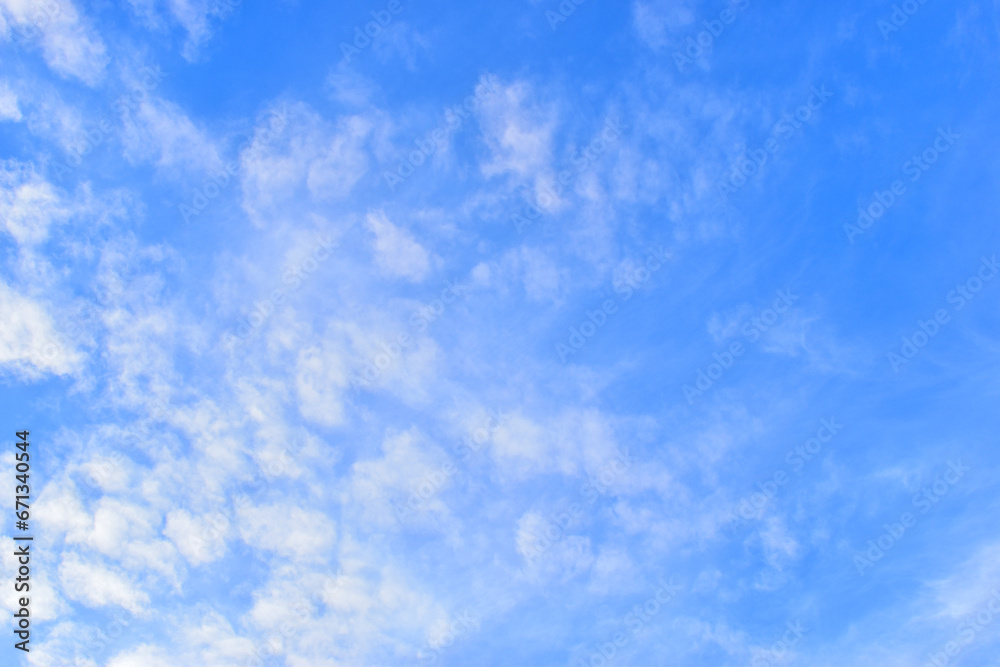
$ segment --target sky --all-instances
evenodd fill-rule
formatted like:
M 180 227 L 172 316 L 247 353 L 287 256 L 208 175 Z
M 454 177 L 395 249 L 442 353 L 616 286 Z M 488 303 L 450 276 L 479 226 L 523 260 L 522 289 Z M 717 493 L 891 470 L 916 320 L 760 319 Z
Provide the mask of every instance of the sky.
M 505 3 L 188 0 L 0 0 L 0 475 L 11 514 L 0 523 L 3 665 L 95 667 L 411 665 L 997 667 L 1000 653 L 1000 410 L 1000 189 L 1000 1 L 520 0 Z M 29 653 L 15 647 L 17 548 L 31 534 Z M 30 431 L 30 529 L 15 528 L 16 431 Z

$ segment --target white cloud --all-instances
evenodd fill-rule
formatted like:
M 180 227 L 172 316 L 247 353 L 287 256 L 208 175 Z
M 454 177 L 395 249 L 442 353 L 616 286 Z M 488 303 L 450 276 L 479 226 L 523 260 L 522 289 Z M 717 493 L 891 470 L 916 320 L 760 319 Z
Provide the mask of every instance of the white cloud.
M 560 268 L 552 258 L 550 254 L 538 248 L 521 247 L 519 252 L 513 250 L 510 255 L 517 267 L 522 271 L 524 287 L 529 298 L 536 301 L 544 301 L 557 302 L 562 294 L 566 280 L 566 271 Z
M 57 589 L 53 584 L 50 578 L 50 573 L 42 569 L 33 569 L 31 573 L 30 590 L 30 610 L 32 617 L 36 620 L 55 621 L 65 616 L 68 610 L 68 605 L 60 596 Z M 18 546 L 23 546 L 24 542 L 15 542 L 11 537 L 3 536 L 0 539 L 0 564 L 5 572 L 16 573 L 20 563 L 16 553 Z M 0 598 L 0 607 L 12 614 L 20 608 L 16 598 L 13 594 Z M 8 474 L 13 475 L 13 465 Z
M 149 645 L 142 645 L 134 649 L 127 650 L 115 656 L 107 663 L 108 667 L 175 667 L 175 653 L 168 652 L 164 649 Z
M 396 21 L 383 30 L 374 41 L 372 49 L 382 62 L 387 62 L 394 56 L 398 56 L 410 71 L 416 71 L 416 55 L 421 50 L 427 50 L 430 44 L 430 40 L 403 21 Z
M 192 662 L 196 659 L 199 666 L 206 667 L 228 667 L 245 664 L 254 647 L 254 642 L 249 638 L 240 636 L 236 633 L 228 620 L 218 613 L 208 613 L 197 623 L 185 628 L 183 632 L 183 644 L 188 647 L 191 654 Z
M 955 569 L 952 575 L 942 580 L 934 582 L 932 586 L 936 593 L 938 611 L 935 618 L 958 619 L 969 616 L 981 610 L 984 600 L 1000 591 L 1000 542 L 992 542 L 979 547 L 973 555 Z
M 299 401 L 299 409 L 303 417 L 313 422 L 328 426 L 335 426 L 344 423 L 344 394 L 348 384 L 349 371 L 342 351 L 334 347 L 331 341 L 326 340 L 322 347 L 314 346 L 304 349 L 299 353 L 296 368 L 296 388 Z
M 191 63 L 197 60 L 201 49 L 211 38 L 213 34 L 212 21 L 228 18 L 242 2 L 237 0 L 128 0 L 134 12 L 147 28 L 161 32 L 166 31 L 171 23 L 180 25 L 187 34 L 182 50 L 183 57 Z
M 171 540 L 182 555 L 193 565 L 199 565 L 216 561 L 225 554 L 225 537 L 230 521 L 220 514 L 212 516 L 194 516 L 185 509 L 171 511 L 167 516 L 163 534 Z
M 90 517 L 83 506 L 75 486 L 71 483 L 65 482 L 59 484 L 53 483 L 48 484 L 36 502 L 35 516 L 44 530 L 50 530 L 58 534 L 65 534 L 75 541 L 81 541 L 91 525 Z
M 523 478 L 554 472 L 566 475 L 597 474 L 619 454 L 613 429 L 608 419 L 597 411 L 568 410 L 540 422 L 514 412 L 505 423 L 497 429 L 493 437 L 491 453 L 501 471 L 514 477 Z
M 779 571 L 783 570 L 792 562 L 796 560 L 801 550 L 801 546 L 790 533 L 784 521 L 775 517 L 769 517 L 764 522 L 759 532 L 765 558 L 769 566 Z
M 183 48 L 183 55 L 187 60 L 192 61 L 196 58 L 199 47 L 211 37 L 211 31 L 209 21 L 211 0 L 166 0 L 169 10 L 173 18 L 184 27 L 188 34 L 188 39 Z
M 66 101 L 58 88 L 46 80 L 36 79 L 29 83 L 22 81 L 13 82 L 19 105 L 24 111 L 26 128 L 34 135 L 56 143 L 62 150 L 71 155 L 82 149 L 86 142 L 87 121 L 81 109 Z M 66 156 L 60 158 L 60 162 L 68 162 L 74 158 Z
M 364 526 L 378 526 L 381 530 L 398 524 L 397 510 L 401 508 L 425 485 L 431 491 L 423 493 L 418 512 L 407 517 L 407 521 L 440 528 L 443 520 L 450 516 L 447 506 L 437 496 L 452 481 L 441 470 L 448 460 L 438 448 L 428 443 L 414 427 L 406 432 L 387 434 L 382 443 L 382 457 L 357 461 L 353 467 L 349 486 L 342 498 L 351 516 L 361 521 Z
M 56 485 L 50 485 L 43 494 L 38 513 L 46 528 L 64 534 L 66 544 L 85 546 L 117 562 L 126 569 L 145 575 L 159 574 L 176 586 L 179 582 L 176 553 L 171 543 L 158 538 L 158 527 L 162 520 L 157 512 L 146 507 L 104 495 L 94 505 L 92 514 L 85 509 L 73 488 L 54 490 Z M 68 480 L 61 480 L 60 485 L 66 485 Z
M 93 87 L 102 80 L 108 59 L 105 46 L 99 35 L 82 21 L 76 8 L 70 0 L 51 0 L 42 4 L 31 0 L 0 0 L 0 15 L 20 33 L 29 36 L 38 35 L 46 62 L 52 70 L 62 75 L 75 77 Z
M 352 67 L 340 66 L 330 72 L 327 78 L 325 88 L 333 99 L 341 103 L 358 107 L 371 106 L 373 98 L 378 91 L 378 87 L 375 82 L 361 75 Z
M 122 492 L 130 488 L 130 472 L 127 466 L 127 460 L 122 456 L 112 457 L 101 454 L 96 454 L 89 460 L 80 466 L 86 480 L 89 485 L 99 488 L 106 493 L 111 492 Z
M 620 547 L 605 545 L 599 550 L 591 569 L 591 579 L 588 586 L 588 590 L 598 595 L 619 594 L 637 586 L 640 575 L 626 549 Z
M 62 562 L 59 567 L 59 574 L 63 592 L 72 599 L 92 607 L 119 606 L 135 614 L 141 613 L 149 602 L 149 596 L 130 581 L 123 573 L 115 571 L 96 562 L 86 562 L 78 555 L 71 552 L 64 552 Z
M 246 618 L 254 629 L 255 649 L 266 655 L 269 642 L 284 664 L 296 667 L 329 666 L 348 664 L 413 664 L 422 640 L 447 613 L 431 595 L 424 591 L 425 582 L 410 579 L 405 571 L 392 564 L 381 564 L 386 555 L 377 548 L 354 544 L 349 547 L 349 554 L 341 553 L 341 562 L 346 563 L 344 572 L 333 578 L 329 573 L 289 568 L 275 568 L 275 578 L 254 592 L 254 606 Z
M 267 551 L 272 551 L 283 557 L 299 560 L 323 561 L 329 558 L 336 536 L 334 524 L 325 514 L 314 510 L 306 510 L 289 503 L 279 505 L 251 506 L 238 509 L 238 522 L 242 539 L 251 547 Z
M 73 209 L 65 203 L 54 187 L 27 165 L 15 162 L 0 163 L 0 217 L 3 221 L 3 229 L 22 245 L 41 243 L 48 238 L 50 229 L 53 224 L 67 221 L 73 213 Z
M 674 33 L 691 25 L 696 19 L 696 9 L 692 7 L 692 0 L 672 0 L 668 2 L 661 0 L 653 0 L 652 2 L 636 1 L 633 5 L 633 20 L 634 26 L 641 39 L 654 49 L 659 49 L 669 45 Z
M 512 174 L 521 178 L 537 178 L 549 169 L 551 163 L 553 134 L 556 124 L 556 113 L 552 107 L 544 106 L 535 99 L 535 93 L 526 82 L 516 82 L 501 89 L 499 93 L 484 99 L 479 113 L 483 130 L 483 137 L 490 150 L 491 159 L 480 165 L 483 175 L 490 176 Z
M 22 120 L 22 115 L 18 103 L 18 97 L 9 87 L 6 82 L 0 82 L 0 121 L 5 120 L 9 120 L 17 122 Z
M 517 551 L 525 560 L 524 572 L 530 580 L 547 579 L 556 579 L 565 582 L 588 571 L 593 565 L 595 560 L 589 538 L 577 535 L 560 535 L 554 540 L 546 540 L 545 534 L 552 524 L 538 512 L 529 511 L 519 519 L 515 539 Z
M 240 155 L 244 209 L 257 226 L 270 228 L 282 224 L 301 211 L 315 212 L 316 204 L 346 198 L 369 170 L 368 144 L 376 128 L 384 121 L 376 111 L 367 116 L 351 115 L 330 123 L 304 103 L 289 103 L 281 108 L 282 126 L 274 130 L 257 127 L 253 144 Z
M 347 196 L 356 184 L 369 170 L 369 159 L 363 143 L 372 130 L 372 122 L 361 116 L 346 117 L 339 123 L 337 132 L 329 138 L 309 167 L 307 181 L 311 193 L 319 200 L 338 199 Z
M 221 169 L 222 164 L 217 149 L 207 133 L 196 125 L 178 105 L 160 98 L 146 97 L 133 112 L 127 115 L 122 134 L 125 157 L 133 163 L 145 161 L 154 162 L 161 167 L 180 167 L 197 170 Z
M 231 667 L 235 665 L 255 664 L 248 662 L 253 654 L 254 642 L 249 638 L 239 636 L 233 629 L 231 623 L 217 612 L 209 612 L 196 619 L 187 620 L 169 629 L 172 642 L 168 648 L 146 643 L 122 650 L 107 662 L 108 667 L 173 667 L 180 664 L 204 667 Z
M 353 349 L 363 362 L 355 369 L 366 384 L 362 388 L 383 391 L 393 395 L 404 404 L 426 408 L 432 401 L 435 393 L 432 378 L 441 379 L 443 355 L 442 350 L 429 334 L 416 334 L 407 348 L 398 353 L 393 350 L 400 345 L 396 341 L 401 333 L 413 333 L 409 325 L 382 323 L 365 328 L 344 325 L 350 338 Z M 378 372 L 373 378 L 372 371 Z
M 414 282 L 421 282 L 427 275 L 430 269 L 430 261 L 428 253 L 407 230 L 398 227 L 388 220 L 384 213 L 378 212 L 367 215 L 367 227 L 375 235 L 374 248 L 376 262 L 384 274 L 406 278 Z
M 43 305 L 19 294 L 0 280 L 0 312 L 4 313 L 4 324 L 0 331 L 0 367 L 27 378 L 38 378 L 45 374 L 68 375 L 76 371 L 82 363 L 82 355 L 57 334 L 53 320 Z

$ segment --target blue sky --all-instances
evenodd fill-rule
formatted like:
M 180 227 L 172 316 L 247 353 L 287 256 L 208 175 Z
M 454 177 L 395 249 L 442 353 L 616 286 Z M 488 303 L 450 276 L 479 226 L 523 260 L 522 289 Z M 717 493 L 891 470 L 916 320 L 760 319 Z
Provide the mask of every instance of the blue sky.
M 32 652 L 13 649 L 13 518 L 3 524 L 4 664 L 93 666 L 376 665 L 995 666 L 1000 642 L 1000 456 L 997 449 L 1000 300 L 999 0 L 820 3 L 692 0 L 330 3 L 194 0 L 97 2 L 0 0 L 0 399 L 12 453 L 15 430 L 32 431 Z M 0 470 L 13 496 L 14 458 L 5 454 Z

